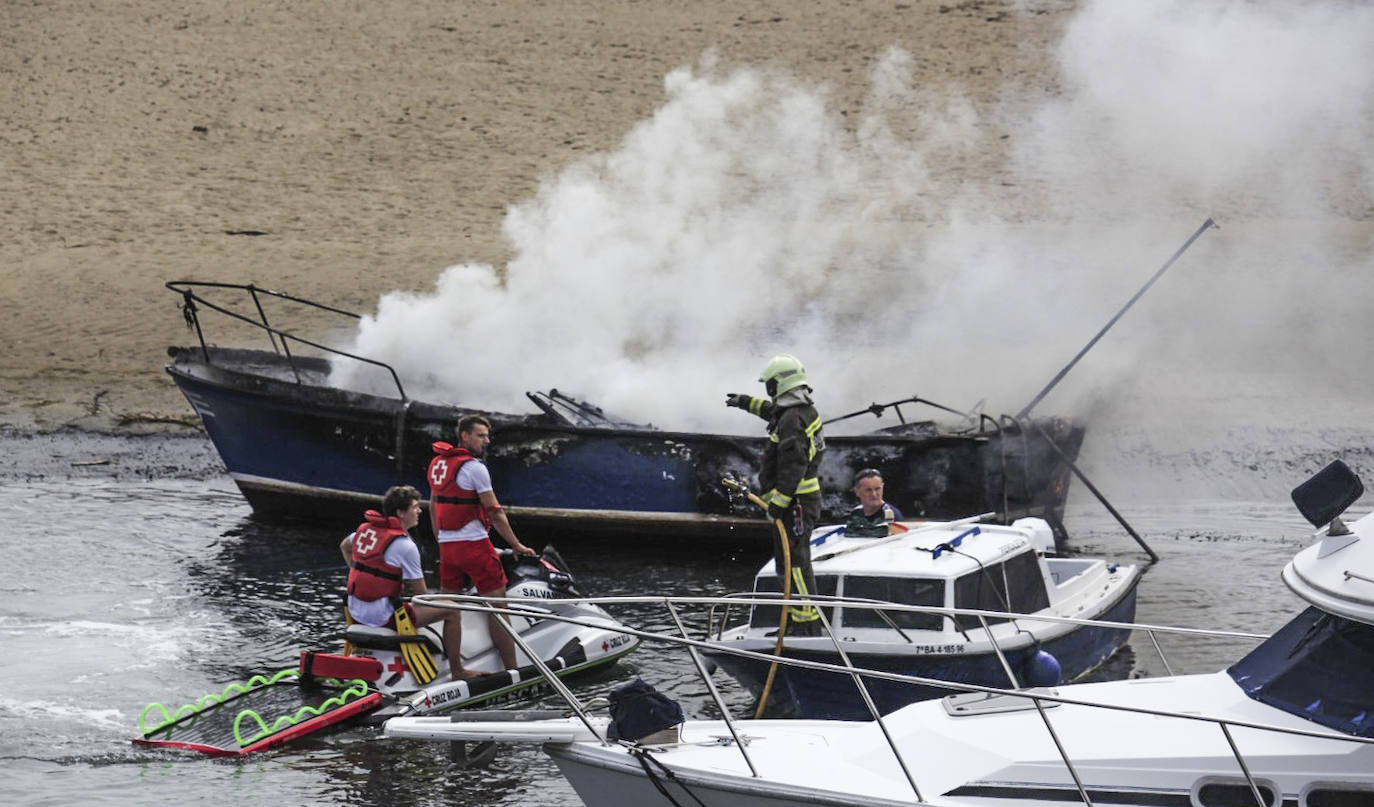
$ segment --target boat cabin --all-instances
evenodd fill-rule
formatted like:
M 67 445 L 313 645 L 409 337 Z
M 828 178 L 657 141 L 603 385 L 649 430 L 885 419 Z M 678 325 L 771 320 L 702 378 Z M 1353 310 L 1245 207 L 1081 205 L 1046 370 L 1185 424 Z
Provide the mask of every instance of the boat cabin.
M 902 523 L 906 530 L 883 538 L 850 538 L 831 527 L 818 528 L 813 534 L 812 560 L 819 596 L 866 600 L 903 605 L 1033 614 L 1070 601 L 1097 571 L 1104 574 L 1110 571 L 1104 560 L 1048 557 L 1054 546 L 1046 524 L 1038 519 L 1024 519 L 1012 526 L 963 523 Z M 834 606 L 825 614 L 836 629 L 855 638 L 882 640 L 875 636 L 859 636 L 855 631 L 922 631 L 964 633 L 982 630 L 979 616 Z M 750 618 L 750 629 L 775 630 L 780 618 L 778 606 L 754 606 Z M 770 562 L 755 576 L 755 593 L 780 593 L 778 578 Z M 1008 622 L 1009 616 L 985 616 L 990 626 Z

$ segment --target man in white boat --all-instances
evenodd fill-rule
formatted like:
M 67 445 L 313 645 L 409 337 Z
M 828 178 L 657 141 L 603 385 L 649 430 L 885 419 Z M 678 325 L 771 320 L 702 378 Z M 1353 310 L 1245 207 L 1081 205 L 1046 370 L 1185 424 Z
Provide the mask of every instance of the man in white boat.
M 431 489 L 430 521 L 440 548 L 440 588 L 443 593 L 460 593 L 470 580 L 480 596 L 496 599 L 504 597 L 507 581 L 500 559 L 488 535 L 493 528 L 517 554 L 533 556 L 537 554 L 518 539 L 495 494 L 489 471 L 481 459 L 490 441 L 490 421 L 479 415 L 466 415 L 458 423 L 459 447 L 442 441 L 431 444 L 436 455 L 430 463 L 427 476 Z M 508 670 L 517 667 L 516 647 L 510 635 L 497 621 L 501 616 L 488 614 L 491 638 Z M 448 621 L 444 627 L 445 644 L 460 645 L 461 621 Z M 464 671 L 454 677 L 477 677 L 480 673 Z
M 883 537 L 889 535 L 891 523 L 902 520 L 903 516 L 899 509 L 884 500 L 884 482 L 880 471 L 873 468 L 867 468 L 858 472 L 855 477 L 854 493 L 861 503 L 851 510 L 845 525 L 845 535 L 859 537 Z
M 811 564 L 809 536 L 820 515 L 821 500 L 818 470 L 825 447 L 821 419 L 813 403 L 806 373 L 800 360 L 788 354 L 778 354 L 768 362 L 758 380 L 764 383 L 769 399 L 734 393 L 726 395 L 726 404 L 749 412 L 767 421 L 769 438 L 760 461 L 759 482 L 770 518 L 783 525 L 787 534 L 791 568 L 791 588 L 795 596 L 808 597 L 817 591 Z M 789 608 L 789 633 L 796 635 L 820 635 L 819 613 L 813 607 Z M 780 538 L 774 538 L 775 569 L 781 581 L 785 574 L 783 549 Z
M 364 515 L 365 521 L 341 542 L 340 549 L 349 568 L 347 608 L 350 616 L 355 622 L 376 627 L 394 627 L 395 612 L 403 591 L 411 595 L 428 593 L 418 546 L 407 531 L 418 523 L 421 512 L 421 495 L 412 486 L 395 486 L 385 492 L 381 511 L 369 510 Z M 405 607 L 413 614 L 413 622 L 422 625 L 445 620 L 445 651 L 455 678 L 461 672 L 458 633 L 454 631 L 454 639 L 450 642 L 447 626 L 461 622 L 461 612 L 406 603 Z

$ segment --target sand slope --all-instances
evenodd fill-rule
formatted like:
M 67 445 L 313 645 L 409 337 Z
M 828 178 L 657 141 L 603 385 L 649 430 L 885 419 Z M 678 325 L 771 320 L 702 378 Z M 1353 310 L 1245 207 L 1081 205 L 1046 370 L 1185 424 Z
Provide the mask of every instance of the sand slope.
M 183 278 L 257 283 L 367 312 L 385 290 L 428 288 L 443 267 L 462 261 L 506 262 L 500 222 L 506 206 L 529 196 L 542 178 L 586 154 L 613 149 L 629 128 L 663 103 L 665 73 L 695 63 L 711 48 L 723 65 L 772 65 L 829 88 L 837 109 L 856 109 L 867 89 L 867 65 L 893 44 L 914 53 L 918 80 L 933 85 L 948 81 L 977 102 L 991 102 L 1005 83 L 1052 86 L 1046 55 L 1072 4 L 979 2 L 670 3 L 652 2 L 377 2 L 68 2 L 50 2 L 6 2 L 0 61 L 0 233 L 0 388 L 0 422 L 22 427 L 155 428 L 195 418 L 161 369 L 166 345 L 191 341 L 164 281 Z M 252 345 L 255 336 L 224 334 L 221 341 Z M 970 170 L 995 170 L 997 154 Z

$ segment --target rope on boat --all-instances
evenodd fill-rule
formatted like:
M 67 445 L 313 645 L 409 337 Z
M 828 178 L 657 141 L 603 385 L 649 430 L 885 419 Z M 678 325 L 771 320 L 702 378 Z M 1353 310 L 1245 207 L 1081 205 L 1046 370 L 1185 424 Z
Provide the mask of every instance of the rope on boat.
M 638 760 L 651 784 L 675 807 L 682 807 L 681 803 L 670 794 L 661 778 L 651 768 L 648 762 L 653 762 L 662 772 L 669 779 L 690 796 L 701 807 L 707 807 L 668 767 L 650 755 L 647 749 L 632 745 L 628 750 L 630 754 Z

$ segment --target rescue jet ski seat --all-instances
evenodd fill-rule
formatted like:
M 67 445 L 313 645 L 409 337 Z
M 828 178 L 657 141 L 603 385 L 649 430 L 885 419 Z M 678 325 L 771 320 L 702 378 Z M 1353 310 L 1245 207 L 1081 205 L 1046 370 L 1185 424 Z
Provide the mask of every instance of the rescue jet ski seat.
M 396 651 L 405 643 L 427 643 L 433 652 L 442 654 L 444 650 L 441 640 L 431 631 L 423 631 L 413 636 L 402 636 L 391 628 L 370 626 L 359 623 L 352 623 L 345 628 L 345 639 L 356 648 L 367 648 Z

